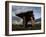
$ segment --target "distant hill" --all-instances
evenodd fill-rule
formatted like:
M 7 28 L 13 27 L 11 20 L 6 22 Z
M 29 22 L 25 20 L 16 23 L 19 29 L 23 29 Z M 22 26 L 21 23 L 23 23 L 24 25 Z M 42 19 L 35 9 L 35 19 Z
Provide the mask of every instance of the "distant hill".
M 37 24 L 41 23 L 41 18 L 35 20 L 35 24 Z
M 16 16 L 12 16 L 12 24 L 22 24 L 23 19 L 19 18 L 21 17 Z
M 37 19 L 36 18 L 35 22 L 41 21 L 41 18 Z

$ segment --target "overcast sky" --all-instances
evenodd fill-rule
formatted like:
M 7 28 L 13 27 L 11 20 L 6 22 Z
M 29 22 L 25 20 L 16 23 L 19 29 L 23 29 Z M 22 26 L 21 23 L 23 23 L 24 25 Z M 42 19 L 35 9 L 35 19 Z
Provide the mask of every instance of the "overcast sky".
M 22 12 L 30 11 L 33 10 L 33 12 L 35 19 L 37 19 L 41 17 L 41 7 L 37 7 L 25 6 L 17 6 L 13 5 L 12 8 L 12 16 L 16 16 L 16 14 L 18 14 Z

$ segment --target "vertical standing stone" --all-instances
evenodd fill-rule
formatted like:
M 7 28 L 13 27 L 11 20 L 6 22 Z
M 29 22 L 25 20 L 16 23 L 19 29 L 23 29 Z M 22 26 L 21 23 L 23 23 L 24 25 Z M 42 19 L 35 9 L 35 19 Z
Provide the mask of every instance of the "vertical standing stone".
M 23 24 L 26 29 L 27 27 L 27 21 L 25 15 L 23 18 Z
M 23 24 L 25 28 L 25 16 L 23 16 Z
M 32 17 L 31 17 L 32 29 L 34 29 L 35 25 L 35 19 L 34 21 Z

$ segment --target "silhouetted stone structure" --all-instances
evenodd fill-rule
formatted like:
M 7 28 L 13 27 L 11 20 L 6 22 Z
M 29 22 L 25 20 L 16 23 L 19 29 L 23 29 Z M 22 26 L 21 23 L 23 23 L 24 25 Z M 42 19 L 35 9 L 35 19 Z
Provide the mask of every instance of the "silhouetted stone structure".
M 24 27 L 27 27 L 27 22 L 30 21 L 31 21 L 33 27 L 35 22 L 33 21 L 35 20 L 34 16 L 33 11 L 28 11 L 26 12 L 22 12 L 18 14 L 15 15 L 18 16 L 22 18 L 23 20 Z

